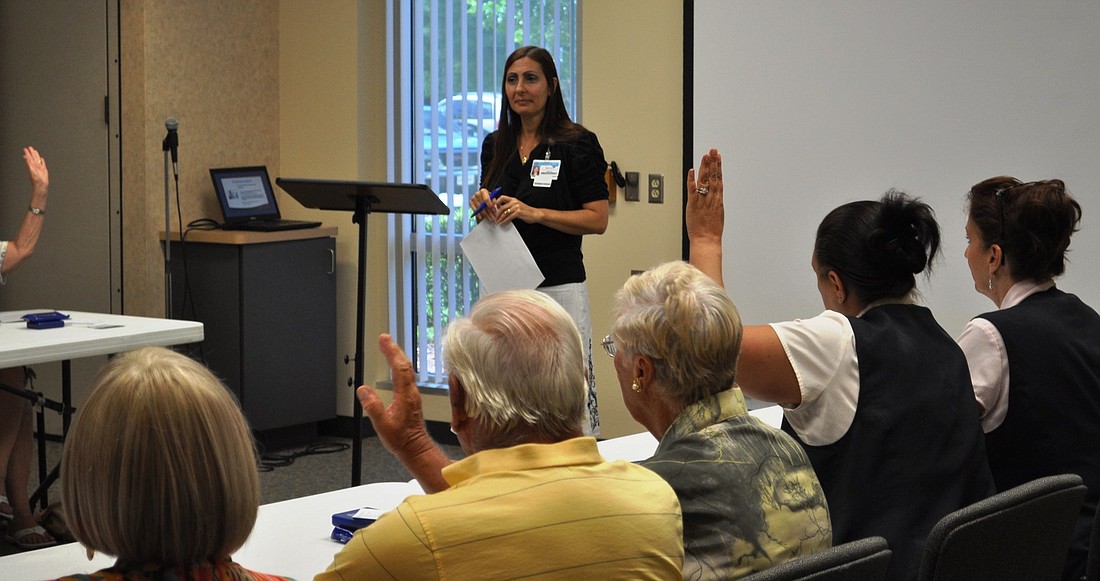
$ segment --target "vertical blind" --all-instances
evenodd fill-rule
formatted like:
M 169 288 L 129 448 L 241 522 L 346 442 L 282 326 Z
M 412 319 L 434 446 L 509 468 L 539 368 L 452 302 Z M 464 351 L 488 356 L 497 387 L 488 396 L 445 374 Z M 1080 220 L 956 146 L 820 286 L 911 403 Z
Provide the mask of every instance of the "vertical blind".
M 477 277 L 463 258 L 459 243 L 475 224 L 467 200 L 479 189 L 481 144 L 487 134 L 495 130 L 503 99 L 501 86 L 506 58 L 518 46 L 533 44 L 546 48 L 555 57 L 562 94 L 568 109 L 575 112 L 576 44 L 576 0 L 414 0 L 406 21 L 411 28 L 403 37 L 410 39 L 407 76 L 397 76 L 410 84 L 401 93 L 412 96 L 411 129 L 412 179 L 428 185 L 452 211 L 448 216 L 417 216 L 404 223 L 407 258 L 398 261 L 408 279 L 403 298 L 412 336 L 407 341 L 420 384 L 446 384 L 441 355 L 442 332 L 449 321 L 466 313 L 481 294 Z

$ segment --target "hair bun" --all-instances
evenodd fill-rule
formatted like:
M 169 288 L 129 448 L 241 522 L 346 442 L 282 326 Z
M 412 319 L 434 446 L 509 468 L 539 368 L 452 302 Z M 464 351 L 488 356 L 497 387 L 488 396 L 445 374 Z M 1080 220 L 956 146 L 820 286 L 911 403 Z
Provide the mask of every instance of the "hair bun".
M 931 211 L 927 205 L 908 198 L 896 190 L 890 190 L 883 196 L 881 209 L 874 229 L 867 239 L 868 249 L 880 267 L 887 271 L 902 272 L 913 274 L 922 272 L 929 263 L 930 257 L 923 226 L 927 224 Z
M 895 229 L 883 227 L 877 228 L 867 240 L 868 249 L 878 266 L 886 271 L 899 271 L 915 274 L 923 271 L 927 262 L 927 256 L 924 246 L 917 237 L 915 226 L 911 226 L 900 229 Z

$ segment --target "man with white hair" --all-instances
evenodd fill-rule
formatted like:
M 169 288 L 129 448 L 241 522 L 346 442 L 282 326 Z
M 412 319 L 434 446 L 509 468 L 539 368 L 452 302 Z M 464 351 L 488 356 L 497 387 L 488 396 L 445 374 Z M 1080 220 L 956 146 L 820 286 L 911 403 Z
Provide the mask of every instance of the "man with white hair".
M 673 489 L 655 473 L 629 462 L 607 462 L 600 456 L 594 438 L 582 436 L 586 415 L 585 369 L 580 336 L 567 311 L 545 295 L 535 291 L 508 291 L 487 296 L 476 304 L 468 318 L 456 320 L 447 328 L 443 356 L 449 375 L 452 428 L 468 457 L 452 464 L 427 433 L 411 363 L 389 335 L 380 336 L 380 348 L 393 371 L 394 401 L 387 408 L 370 386 L 360 386 L 357 396 L 385 446 L 414 474 L 429 495 L 411 497 L 367 528 L 359 530 L 319 579 L 427 578 L 488 579 L 535 577 L 550 579 L 680 579 L 683 556 L 681 512 Z

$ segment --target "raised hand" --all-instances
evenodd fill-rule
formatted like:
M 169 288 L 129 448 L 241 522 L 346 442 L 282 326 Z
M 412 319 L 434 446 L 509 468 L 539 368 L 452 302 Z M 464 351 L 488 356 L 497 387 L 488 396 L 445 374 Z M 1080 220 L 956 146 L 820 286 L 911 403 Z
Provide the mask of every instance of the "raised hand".
M 417 478 L 425 492 L 434 492 L 449 487 L 439 471 L 451 462 L 428 434 L 423 414 L 422 401 L 416 382 L 412 364 L 403 351 L 387 333 L 379 336 L 379 350 L 386 358 L 391 370 L 393 387 L 393 400 L 388 407 L 384 404 L 373 387 L 364 385 L 357 388 L 356 395 L 365 413 L 370 420 L 382 444 Z
M 687 201 L 685 213 L 685 223 L 690 245 L 690 262 L 720 284 L 723 284 L 722 273 L 722 239 L 724 228 L 724 186 L 721 155 L 717 149 L 712 149 L 702 156 L 698 170 L 689 169 L 686 181 L 686 191 Z

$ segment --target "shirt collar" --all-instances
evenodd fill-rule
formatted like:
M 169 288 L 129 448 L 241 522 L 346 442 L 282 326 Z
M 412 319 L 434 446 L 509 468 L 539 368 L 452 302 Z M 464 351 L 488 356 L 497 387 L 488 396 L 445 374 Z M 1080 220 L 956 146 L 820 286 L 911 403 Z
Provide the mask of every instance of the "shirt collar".
M 673 422 L 662 438 L 662 442 L 667 440 L 672 441 L 684 435 L 696 432 L 706 427 L 738 415 L 748 413 L 742 392 L 739 388 L 732 388 L 693 403 L 682 411 Z
M 600 454 L 594 437 L 579 437 L 552 444 L 523 444 L 506 448 L 483 450 L 442 469 L 442 476 L 450 485 L 454 486 L 480 475 L 496 472 L 513 472 L 563 466 L 594 465 L 606 461 Z
M 887 304 L 915 304 L 915 300 L 911 292 L 901 297 L 889 298 L 881 299 L 873 302 L 865 307 L 857 316 L 857 318 L 861 318 L 865 314 L 872 309 Z
M 1006 294 L 1000 305 L 1000 309 L 1006 309 L 1017 305 L 1031 295 L 1051 289 L 1055 286 L 1054 280 L 1048 280 L 1040 283 L 1031 279 L 1027 279 L 1015 283 Z

